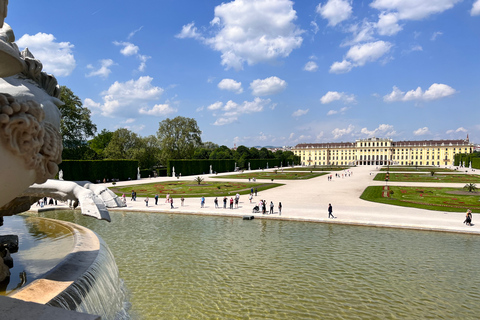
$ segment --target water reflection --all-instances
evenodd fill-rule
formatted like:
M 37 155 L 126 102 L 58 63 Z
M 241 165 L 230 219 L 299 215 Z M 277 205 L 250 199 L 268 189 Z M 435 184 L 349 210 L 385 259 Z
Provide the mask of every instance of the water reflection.
M 132 312 L 141 319 L 352 319 L 366 318 L 371 319 L 397 318 L 406 319 L 430 318 L 439 319 L 477 319 L 480 312 L 480 276 L 474 271 L 480 260 L 480 240 L 479 236 L 428 232 L 267 220 L 243 220 L 239 218 L 210 217 L 168 214 L 111 212 L 112 224 L 67 213 L 56 212 L 44 214 L 58 219 L 73 220 L 95 231 L 105 240 L 115 256 L 120 273 L 131 293 Z
M 16 216 L 4 217 L 4 224 L 0 229 L 0 235 L 14 234 L 19 236 L 19 252 L 12 254 L 14 265 L 10 270 L 11 274 L 10 278 L 0 290 L 0 295 L 5 295 L 41 277 L 45 274 L 61 261 L 73 248 L 73 240 L 71 231 L 64 226 L 60 225 L 54 221 L 50 221 L 33 217 Z

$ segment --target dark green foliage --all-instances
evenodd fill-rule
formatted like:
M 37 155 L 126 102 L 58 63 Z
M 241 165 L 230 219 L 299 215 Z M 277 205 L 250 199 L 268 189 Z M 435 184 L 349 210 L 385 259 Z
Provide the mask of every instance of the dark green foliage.
M 92 122 L 90 118 L 91 111 L 82 105 L 80 98 L 75 95 L 70 89 L 65 86 L 61 86 L 60 100 L 65 104 L 59 107 L 61 114 L 61 120 L 60 127 L 63 143 L 65 149 L 73 149 L 86 144 L 88 138 L 93 137 L 96 131 L 96 126 Z
M 206 174 L 210 173 L 210 165 L 212 165 L 212 170 L 217 173 L 234 171 L 235 160 L 168 160 L 167 167 L 167 176 L 172 176 L 172 167 L 176 168 L 175 169 L 175 174 L 185 176 L 199 174 Z
M 138 161 L 136 160 L 95 160 L 91 161 L 85 160 L 65 160 L 58 166 L 63 172 L 63 177 L 65 180 L 76 181 L 92 181 L 90 182 L 102 181 L 105 179 L 112 180 L 110 179 L 128 180 L 128 178 L 135 180 L 137 175 Z

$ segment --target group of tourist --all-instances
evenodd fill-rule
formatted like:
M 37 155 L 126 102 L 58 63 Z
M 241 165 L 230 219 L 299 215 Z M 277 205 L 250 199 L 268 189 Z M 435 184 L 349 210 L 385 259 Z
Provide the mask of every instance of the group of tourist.
M 260 200 L 258 204 L 258 208 L 260 209 L 261 207 L 262 214 L 267 214 L 267 202 L 266 200 Z M 275 205 L 274 205 L 273 201 L 270 201 L 269 209 L 269 213 L 268 214 L 274 214 L 274 209 Z M 281 214 L 282 208 L 282 204 L 283 203 L 279 202 L 278 207 L 278 212 L 280 216 Z

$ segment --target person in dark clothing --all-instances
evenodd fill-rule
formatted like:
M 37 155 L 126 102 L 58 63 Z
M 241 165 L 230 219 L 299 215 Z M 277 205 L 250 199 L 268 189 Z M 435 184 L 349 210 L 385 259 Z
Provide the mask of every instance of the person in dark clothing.
M 328 218 L 333 217 L 331 218 L 335 218 L 335 216 L 333 214 L 333 208 L 331 204 L 330 203 L 328 207 L 328 212 L 329 214 Z

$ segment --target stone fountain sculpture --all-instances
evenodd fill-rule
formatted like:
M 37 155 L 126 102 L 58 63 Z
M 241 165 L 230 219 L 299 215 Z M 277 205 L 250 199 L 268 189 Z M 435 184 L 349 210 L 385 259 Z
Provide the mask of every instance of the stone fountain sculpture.
M 60 200 L 79 201 L 83 214 L 110 221 L 106 206 L 124 206 L 116 195 L 106 188 L 83 182 L 79 183 L 68 181 L 51 180 L 58 173 L 58 165 L 61 161 L 62 145 L 60 133 L 60 123 L 61 115 L 58 107 L 63 104 L 59 99 L 60 89 L 54 76 L 42 72 L 42 64 L 26 49 L 20 52 L 16 44 L 13 30 L 3 21 L 7 15 L 8 0 L 0 0 L 0 180 L 0 217 L 20 213 L 28 209 L 32 203 L 45 196 L 50 196 Z

